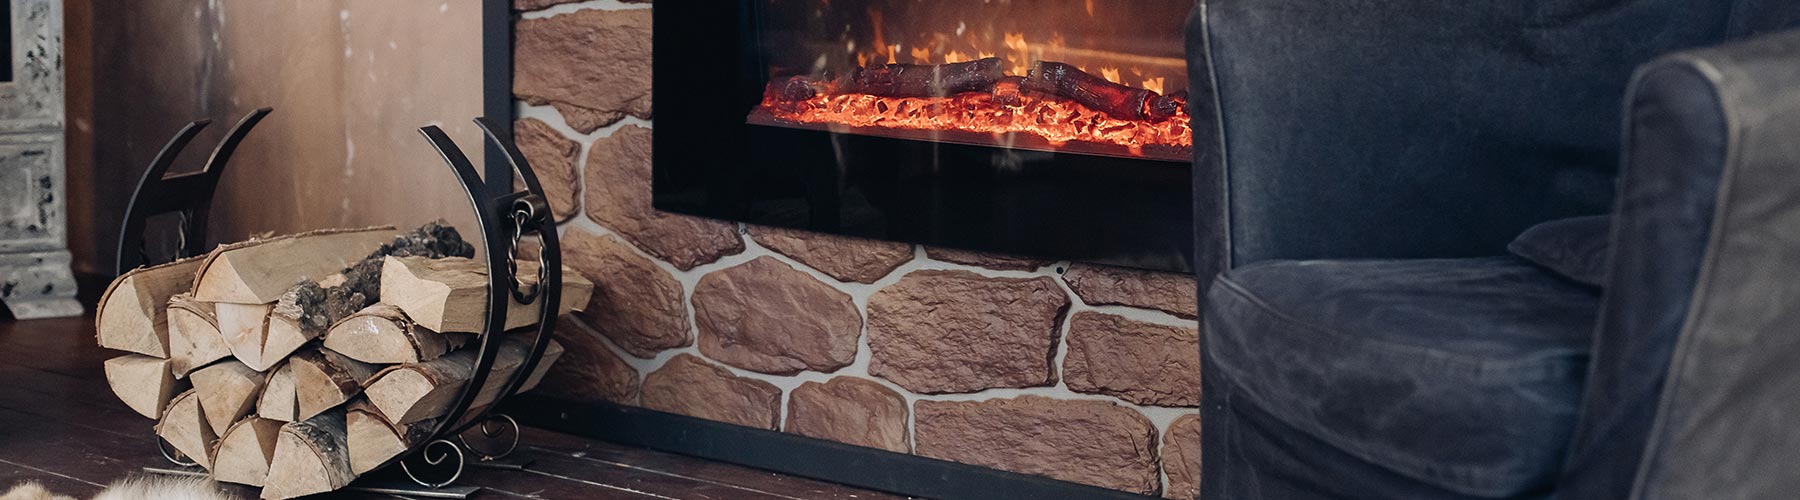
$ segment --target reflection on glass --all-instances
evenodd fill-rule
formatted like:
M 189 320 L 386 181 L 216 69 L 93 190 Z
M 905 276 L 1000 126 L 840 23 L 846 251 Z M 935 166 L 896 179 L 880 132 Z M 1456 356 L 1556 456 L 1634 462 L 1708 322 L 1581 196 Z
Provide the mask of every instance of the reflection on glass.
M 760 0 L 757 37 L 768 77 L 762 101 L 748 114 L 748 123 L 881 136 L 1046 150 L 1178 160 L 1191 157 L 1193 144 L 1187 107 L 1186 68 L 1182 52 L 1182 23 L 1189 4 L 1164 0 Z

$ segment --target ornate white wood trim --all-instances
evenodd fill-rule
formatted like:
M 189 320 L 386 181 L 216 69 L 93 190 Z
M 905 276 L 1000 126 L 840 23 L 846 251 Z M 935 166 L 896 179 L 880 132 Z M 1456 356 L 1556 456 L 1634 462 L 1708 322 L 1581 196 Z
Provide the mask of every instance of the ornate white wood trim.
M 65 183 L 62 14 L 59 0 L 2 0 L 10 4 L 10 30 L 0 33 L 12 35 L 12 55 L 0 64 L 12 64 L 12 81 L 0 83 L 0 299 L 19 319 L 81 315 L 82 308 L 74 299 L 76 290 L 66 244 Z

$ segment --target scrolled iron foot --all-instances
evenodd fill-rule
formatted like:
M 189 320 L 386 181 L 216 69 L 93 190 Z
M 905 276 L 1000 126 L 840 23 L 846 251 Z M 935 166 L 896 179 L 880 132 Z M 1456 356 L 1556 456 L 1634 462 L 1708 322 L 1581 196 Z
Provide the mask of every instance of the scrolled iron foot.
M 195 467 L 199 465 L 196 461 L 189 459 L 179 452 L 170 450 L 167 442 L 159 436 L 156 440 L 158 450 L 166 460 L 178 466 L 187 467 Z
M 401 467 L 409 479 L 422 486 L 429 488 L 442 488 L 454 484 L 463 472 L 467 462 L 464 452 L 456 443 L 443 439 L 438 439 L 429 443 L 416 454 L 400 460 Z M 454 463 L 450 460 L 454 455 Z M 441 480 L 436 478 L 447 477 Z
M 492 461 L 504 458 L 517 449 L 521 435 L 521 428 L 517 421 L 508 415 L 496 413 L 488 416 L 486 420 L 458 436 L 464 447 L 478 455 L 480 461 Z M 503 449 L 495 450 L 487 445 L 502 442 L 506 443 Z M 480 438 L 472 441 L 471 436 Z M 475 442 L 483 443 L 478 447 Z

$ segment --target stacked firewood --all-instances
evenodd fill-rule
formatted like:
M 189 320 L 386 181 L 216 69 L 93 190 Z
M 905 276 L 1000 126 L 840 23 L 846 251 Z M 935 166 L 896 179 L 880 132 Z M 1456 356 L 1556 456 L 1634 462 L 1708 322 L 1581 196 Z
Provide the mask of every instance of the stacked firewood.
M 110 284 L 97 310 L 98 345 L 131 353 L 105 361 L 105 374 L 114 392 L 133 410 L 156 421 L 155 434 L 221 481 L 261 487 L 264 499 L 283 499 L 338 489 L 429 437 L 473 375 L 477 353 L 475 335 L 485 329 L 488 279 L 485 264 L 471 259 L 475 250 L 452 228 L 433 223 L 404 235 L 389 227 L 352 230 L 332 230 L 254 240 L 221 246 L 207 255 L 131 271 Z M 473 408 L 489 406 L 529 355 L 533 339 L 527 334 L 509 334 L 504 339 Z M 559 314 L 586 305 L 593 284 L 565 267 Z M 541 301 L 523 305 L 514 300 L 507 316 L 507 330 L 535 325 Z M 520 390 L 533 388 L 563 350 L 553 342 Z M 519 263 L 521 286 L 535 286 L 535 263 Z

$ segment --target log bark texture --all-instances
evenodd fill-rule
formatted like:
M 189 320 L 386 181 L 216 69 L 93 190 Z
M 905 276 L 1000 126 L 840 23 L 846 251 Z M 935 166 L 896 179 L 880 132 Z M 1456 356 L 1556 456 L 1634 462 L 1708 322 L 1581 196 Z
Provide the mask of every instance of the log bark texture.
M 172 296 L 190 291 L 196 271 L 203 261 L 197 257 L 156 266 L 135 269 L 116 279 L 109 285 L 96 306 L 96 334 L 99 347 L 120 350 L 162 358 L 170 357 L 167 325 L 166 305 Z
M 286 424 L 281 428 L 261 496 L 265 500 L 277 500 L 333 491 L 348 485 L 356 476 L 351 467 L 348 454 L 345 412 L 340 409 L 321 414 L 307 420 Z
M 177 389 L 177 382 L 170 370 L 170 361 L 140 354 L 129 354 L 107 360 L 104 364 L 105 376 L 114 393 L 131 409 L 148 418 L 159 419 Z
M 193 300 L 191 294 L 181 294 L 170 298 L 168 305 L 168 317 L 171 369 L 177 378 L 185 377 L 193 370 L 232 355 L 230 348 L 219 328 L 214 304 Z
M 389 257 L 384 265 L 381 283 L 385 302 L 396 306 L 419 325 L 436 332 L 480 333 L 485 325 L 488 293 L 487 271 L 483 262 L 462 258 L 431 259 L 418 257 Z M 584 308 L 593 292 L 593 284 L 575 270 L 564 265 L 560 314 Z M 509 307 L 504 329 L 508 330 L 536 324 L 540 301 L 522 305 L 515 300 L 508 300 Z M 517 272 L 526 287 L 536 283 L 537 269 L 535 262 L 521 262 Z
M 213 478 L 218 481 L 262 487 L 267 475 L 283 422 L 251 416 L 235 423 L 221 436 L 213 451 Z
M 194 280 L 193 289 L 196 300 L 245 304 L 268 304 L 274 302 L 293 285 L 304 280 L 317 280 L 337 272 L 356 263 L 394 237 L 397 231 L 390 226 L 364 229 L 318 231 L 220 246 L 208 254 Z

